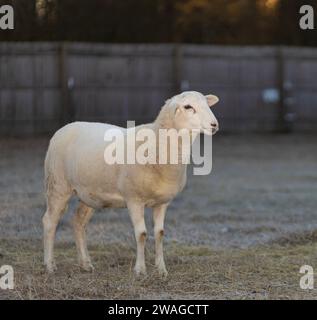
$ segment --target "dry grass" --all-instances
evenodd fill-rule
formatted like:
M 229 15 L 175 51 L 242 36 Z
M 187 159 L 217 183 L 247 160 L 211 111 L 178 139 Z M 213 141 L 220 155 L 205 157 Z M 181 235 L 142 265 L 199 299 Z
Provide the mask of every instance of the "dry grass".
M 70 204 L 69 213 L 63 217 L 57 232 L 57 259 L 59 270 L 54 276 L 45 275 L 42 265 L 42 228 L 41 219 L 45 210 L 43 191 L 43 161 L 49 139 L 0 139 L 0 265 L 12 264 L 16 272 L 16 288 L 13 292 L 0 291 L 0 298 L 47 299 L 159 298 L 267 299 L 291 298 L 300 299 L 317 298 L 316 291 L 304 291 L 299 288 L 299 267 L 306 263 L 317 268 L 315 244 L 317 240 L 317 213 L 317 158 L 316 135 L 269 135 L 227 136 L 219 134 L 214 140 L 213 171 L 210 176 L 189 176 L 187 187 L 172 203 L 168 211 L 166 221 L 166 249 L 167 263 L 170 273 L 167 279 L 161 280 L 153 271 L 153 239 L 150 215 L 146 215 L 150 244 L 147 254 L 149 277 L 135 280 L 132 270 L 135 258 L 133 230 L 126 210 L 107 210 L 97 211 L 88 227 L 88 242 L 96 271 L 92 274 L 82 273 L 76 265 L 75 251 L 69 222 L 75 203 Z
M 167 263 L 169 268 L 169 276 L 165 279 L 160 278 L 156 273 L 154 267 L 148 262 L 153 262 L 153 255 L 147 251 L 148 277 L 136 278 L 133 273 L 134 249 L 120 244 L 114 244 L 107 246 L 92 246 L 90 250 L 96 269 L 92 274 L 81 271 L 76 263 L 76 255 L 74 246 L 67 243 L 58 243 L 56 253 L 59 270 L 53 275 L 47 275 L 44 271 L 42 264 L 42 248 L 40 242 L 30 241 L 2 241 L 0 264 L 9 263 L 15 268 L 15 291 L 0 291 L 1 298 L 32 299 L 159 299 L 165 298 L 170 299 L 275 299 L 317 299 L 317 290 L 302 290 L 299 286 L 299 267 L 305 264 L 317 266 L 317 260 L 315 244 L 309 241 L 305 244 L 280 246 L 281 245 L 261 246 L 245 249 L 236 249 L 214 250 L 206 246 L 187 246 L 171 243 L 166 248 Z

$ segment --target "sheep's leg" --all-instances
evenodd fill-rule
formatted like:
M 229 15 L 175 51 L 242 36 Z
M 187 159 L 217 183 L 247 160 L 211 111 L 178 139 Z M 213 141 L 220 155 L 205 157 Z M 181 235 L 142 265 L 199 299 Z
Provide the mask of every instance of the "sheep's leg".
M 85 205 L 84 203 L 80 202 L 75 214 L 73 218 L 73 226 L 76 244 L 78 255 L 78 260 L 80 265 L 84 270 L 93 272 L 94 268 L 91 262 L 87 247 L 86 239 L 86 235 L 85 228 L 93 214 L 93 209 Z
M 47 203 L 47 210 L 42 220 L 43 224 L 44 238 L 44 264 L 48 272 L 54 272 L 56 269 L 56 265 L 54 259 L 54 252 L 53 254 L 54 247 L 54 243 L 57 225 L 67 206 L 70 196 L 63 196 L 65 197 L 57 196 L 48 196 Z
M 144 253 L 146 236 L 147 236 L 145 223 L 144 218 L 144 205 L 139 204 L 135 203 L 128 203 L 128 207 L 131 218 L 133 224 L 137 247 L 137 255 L 135 267 L 135 271 L 137 275 L 142 274 L 146 274 L 146 270 Z
M 163 249 L 164 226 L 164 222 L 166 210 L 167 208 L 167 204 L 166 204 L 154 207 L 153 212 L 154 227 L 155 241 L 155 264 L 158 269 L 159 274 L 167 276 L 167 272 L 164 260 Z

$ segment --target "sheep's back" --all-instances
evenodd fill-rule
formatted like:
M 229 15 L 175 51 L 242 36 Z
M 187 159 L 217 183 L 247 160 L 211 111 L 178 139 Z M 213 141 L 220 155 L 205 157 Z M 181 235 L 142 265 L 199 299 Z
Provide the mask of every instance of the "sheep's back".
M 110 129 L 118 129 L 123 132 L 126 129 L 108 124 L 83 122 L 76 122 L 69 124 L 57 131 L 51 140 L 45 163 L 46 176 L 53 173 L 57 180 L 65 181 L 77 192 L 100 192 L 113 188 L 114 178 L 116 171 L 115 166 L 108 168 L 104 160 L 104 153 L 107 143 L 104 139 L 105 132 Z

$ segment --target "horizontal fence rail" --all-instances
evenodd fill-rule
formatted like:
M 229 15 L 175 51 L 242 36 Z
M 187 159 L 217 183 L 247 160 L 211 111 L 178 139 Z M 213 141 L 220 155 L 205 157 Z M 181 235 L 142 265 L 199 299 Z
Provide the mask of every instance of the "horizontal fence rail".
M 127 120 L 134 120 L 138 123 L 145 123 L 154 119 L 167 98 L 182 91 L 193 90 L 215 94 L 220 97 L 220 103 L 213 109 L 224 132 L 237 132 L 309 131 L 316 130 L 317 110 L 317 50 L 308 48 L 270 47 L 241 47 L 182 45 L 89 44 L 85 43 L 0 43 L 0 135 L 12 135 L 51 133 L 64 124 L 73 121 L 96 121 L 125 125 Z

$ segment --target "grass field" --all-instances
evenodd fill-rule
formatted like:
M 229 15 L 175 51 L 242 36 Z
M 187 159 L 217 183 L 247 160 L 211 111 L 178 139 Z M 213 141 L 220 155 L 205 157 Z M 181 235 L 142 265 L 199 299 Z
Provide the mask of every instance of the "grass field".
M 165 280 L 157 276 L 153 265 L 154 259 L 152 252 L 147 252 L 148 264 L 148 276 L 137 279 L 133 274 L 134 250 L 126 244 L 113 244 L 106 246 L 92 245 L 90 249 L 96 269 L 92 274 L 81 271 L 76 260 L 76 252 L 73 246 L 68 243 L 59 243 L 56 252 L 59 264 L 59 270 L 53 275 L 46 275 L 41 262 L 42 256 L 40 241 L 5 241 L 0 262 L 12 264 L 15 269 L 16 289 L 9 292 L 2 292 L 4 298 L 27 299 L 166 299 L 300 299 L 315 299 L 317 295 L 315 290 L 301 290 L 299 284 L 300 277 L 299 266 L 306 264 L 317 266 L 316 245 L 309 236 L 304 244 L 260 246 L 244 249 L 230 249 L 214 250 L 207 246 L 187 246 L 180 244 L 169 243 L 166 248 L 167 261 L 169 268 L 169 275 Z
M 190 176 L 185 191 L 175 199 L 168 211 L 166 222 L 166 260 L 169 273 L 167 279 L 159 279 L 154 270 L 152 219 L 147 213 L 147 224 L 150 235 L 146 255 L 149 274 L 143 278 L 135 278 L 132 271 L 135 257 L 133 233 L 126 209 L 97 211 L 88 228 L 89 249 L 96 269 L 93 274 L 82 272 L 77 265 L 70 221 L 71 213 L 77 202 L 74 198 L 58 229 L 56 248 L 58 270 L 56 274 L 47 276 L 42 265 L 42 231 L 41 218 L 45 209 L 43 190 L 43 161 L 48 140 L 44 138 L 23 140 L 11 139 L 0 139 L 0 265 L 11 264 L 15 271 L 15 291 L 0 291 L 0 298 L 37 299 L 49 299 L 64 298 L 71 299 L 159 298 L 271 299 L 313 299 L 317 298 L 317 290 L 302 290 L 299 286 L 299 268 L 305 263 L 317 268 L 317 211 L 317 159 L 316 136 L 306 135 L 225 136 L 217 135 L 214 140 L 213 171 L 210 176 Z

